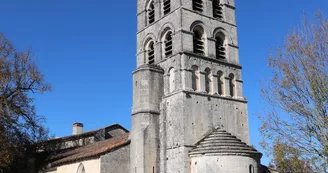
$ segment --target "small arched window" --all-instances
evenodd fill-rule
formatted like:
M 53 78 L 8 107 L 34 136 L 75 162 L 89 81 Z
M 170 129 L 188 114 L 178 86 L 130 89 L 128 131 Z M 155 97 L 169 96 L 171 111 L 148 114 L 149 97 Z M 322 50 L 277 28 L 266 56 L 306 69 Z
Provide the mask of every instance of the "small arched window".
M 169 91 L 170 93 L 174 91 L 175 89 L 175 72 L 174 68 L 171 68 L 169 71 Z
M 154 1 L 152 1 L 154 0 L 150 1 L 147 7 L 147 16 L 148 24 L 151 24 L 155 22 L 155 10 Z
M 206 68 L 205 71 L 205 91 L 208 93 L 212 93 L 212 81 L 211 70 L 208 68 Z
M 149 41 L 147 45 L 146 43 L 146 49 L 145 47 L 146 53 L 146 63 L 149 64 L 154 64 L 155 60 L 155 54 L 154 47 L 154 43 L 153 41 Z
M 192 66 L 191 71 L 192 69 L 192 88 L 194 91 L 198 91 L 199 89 L 199 71 L 198 66 L 194 66 L 196 65 Z
M 200 26 L 196 26 L 195 28 L 194 26 L 193 33 L 193 49 L 194 53 L 202 55 L 206 54 L 205 53 L 205 48 L 204 33 L 204 29 Z
M 172 39 L 172 33 L 173 32 L 169 31 L 164 35 L 163 44 L 163 51 L 165 55 L 163 56 L 167 57 L 171 55 L 172 55 L 172 48 L 173 44 Z
M 249 167 L 249 173 L 255 173 L 254 167 L 255 166 L 251 165 Z
M 216 51 L 216 58 L 219 59 L 225 59 L 226 57 L 226 50 L 224 44 L 225 40 L 225 36 L 222 32 L 218 32 L 220 33 L 216 34 L 215 41 L 216 39 L 216 45 L 215 43 Z
M 233 97 L 235 96 L 235 87 L 234 78 L 235 78 L 234 74 L 231 73 L 229 76 L 229 84 L 230 96 Z
M 166 15 L 171 12 L 171 0 L 164 0 L 163 5 L 163 7 L 164 15 Z
M 193 0 L 192 2 L 192 6 L 194 11 L 203 12 L 203 0 Z
M 223 76 L 223 72 L 222 71 L 218 71 L 217 74 L 217 80 L 218 84 L 217 82 L 218 88 L 218 93 L 219 95 L 223 95 L 224 84 L 223 79 L 224 81 Z
M 223 19 L 223 8 L 221 7 L 220 0 L 213 0 L 213 17 L 219 19 Z
M 81 163 L 78 168 L 77 171 L 77 173 L 85 173 L 85 169 L 83 164 Z

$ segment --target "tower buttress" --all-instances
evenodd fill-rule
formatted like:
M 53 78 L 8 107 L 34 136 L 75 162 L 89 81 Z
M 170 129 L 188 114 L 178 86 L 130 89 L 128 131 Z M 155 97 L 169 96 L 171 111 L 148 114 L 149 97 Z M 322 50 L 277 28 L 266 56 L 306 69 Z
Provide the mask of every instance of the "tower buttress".
M 155 173 L 159 168 L 159 124 L 160 104 L 163 94 L 162 90 L 163 82 L 163 71 L 160 67 L 151 65 L 143 65 L 138 68 L 133 74 L 133 96 L 132 123 L 132 128 L 130 137 L 131 141 L 130 154 L 130 163 L 131 169 L 130 173 Z

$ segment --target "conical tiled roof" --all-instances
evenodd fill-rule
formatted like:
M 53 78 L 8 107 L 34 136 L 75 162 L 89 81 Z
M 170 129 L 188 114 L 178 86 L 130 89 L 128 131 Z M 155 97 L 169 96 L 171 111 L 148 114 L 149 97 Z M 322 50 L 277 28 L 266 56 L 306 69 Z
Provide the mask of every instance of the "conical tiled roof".
M 224 130 L 216 129 L 218 130 L 215 130 L 204 138 L 199 142 L 197 143 L 195 148 L 190 151 L 189 153 L 191 156 L 196 155 L 202 155 L 206 154 L 215 155 L 241 155 L 257 157 L 262 157 L 262 154 L 252 147 L 243 142 L 235 136 L 229 133 Z

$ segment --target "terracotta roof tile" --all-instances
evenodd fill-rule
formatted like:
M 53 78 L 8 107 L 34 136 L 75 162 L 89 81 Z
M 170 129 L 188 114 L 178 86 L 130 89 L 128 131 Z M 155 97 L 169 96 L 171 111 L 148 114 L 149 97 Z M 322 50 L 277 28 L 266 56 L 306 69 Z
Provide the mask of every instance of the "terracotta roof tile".
M 207 154 L 212 155 L 235 155 L 252 156 L 260 158 L 262 157 L 262 154 L 259 152 L 254 148 L 241 141 L 241 140 L 224 130 L 216 129 L 210 133 L 204 138 L 195 145 L 197 146 L 188 153 L 192 156 L 205 155 Z
M 129 133 L 127 133 L 119 136 L 102 141 L 97 142 L 92 144 L 77 148 L 72 149 L 65 151 L 60 152 L 52 155 L 47 159 L 47 162 L 52 166 L 50 167 L 58 166 L 63 164 L 70 163 L 76 161 L 94 157 L 98 157 L 100 155 L 122 146 L 127 145 L 130 143 L 129 139 Z

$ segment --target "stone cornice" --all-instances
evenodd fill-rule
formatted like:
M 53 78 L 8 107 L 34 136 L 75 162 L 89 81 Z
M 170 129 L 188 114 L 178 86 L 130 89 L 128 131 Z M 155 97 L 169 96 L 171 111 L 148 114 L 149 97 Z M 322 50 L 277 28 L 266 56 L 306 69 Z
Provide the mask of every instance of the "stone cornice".
M 132 116 L 134 116 L 138 114 L 149 114 L 160 115 L 160 112 L 158 111 L 143 109 L 141 110 L 133 111 L 132 114 Z
M 222 96 L 215 94 L 216 95 L 205 93 L 206 92 L 201 92 L 191 91 L 183 90 L 182 92 L 187 94 L 191 94 L 196 95 L 204 96 L 212 98 L 218 98 L 220 99 L 232 101 L 244 103 L 248 103 L 249 102 L 245 99 L 246 100 L 231 97 L 229 96 Z
M 172 13 L 174 13 L 176 11 L 181 9 L 184 10 L 200 15 L 209 19 L 218 21 L 231 26 L 236 27 L 237 27 L 237 25 L 226 21 L 224 20 L 220 20 L 216 18 L 212 17 L 206 15 L 192 10 L 184 7 L 180 7 L 178 8 L 177 8 L 173 10 L 168 14 L 164 16 L 163 16 L 157 20 L 153 23 L 146 26 L 139 30 L 137 33 L 138 34 L 142 32 L 148 28 L 154 25 L 159 21 L 168 16 Z M 147 10 L 144 10 L 140 12 L 136 15 L 138 16 L 146 11 Z M 226 4 L 227 7 L 233 7 L 233 6 Z
M 182 93 L 194 95 L 205 96 L 205 97 L 221 99 L 225 100 L 238 102 L 243 103 L 248 103 L 247 99 L 241 99 L 235 98 L 228 96 L 222 96 L 215 94 L 210 94 L 203 92 L 194 91 L 186 90 L 178 90 L 180 91 L 176 91 L 165 96 L 162 98 L 166 98 Z
M 213 17 L 208 16 L 202 13 L 197 12 L 187 8 L 182 7 L 182 10 L 185 10 L 191 12 L 195 14 L 202 15 L 200 16 L 205 17 L 209 19 L 218 21 L 229 25 L 235 27 L 237 27 L 237 25 L 232 23 L 226 22 L 228 21 L 218 19 Z
M 190 52 L 182 52 L 182 54 L 184 54 L 188 56 L 196 57 L 202 59 L 213 62 L 224 65 L 235 68 L 239 69 L 243 69 L 241 68 L 243 67 L 238 64 L 235 64 L 227 62 L 226 60 L 222 60 L 218 59 L 210 58 L 206 56 L 201 55 Z
M 160 67 L 156 65 L 151 65 L 145 64 L 141 66 L 136 69 L 133 73 L 134 74 L 141 71 L 148 71 L 146 70 L 150 71 L 164 74 L 164 70 Z

